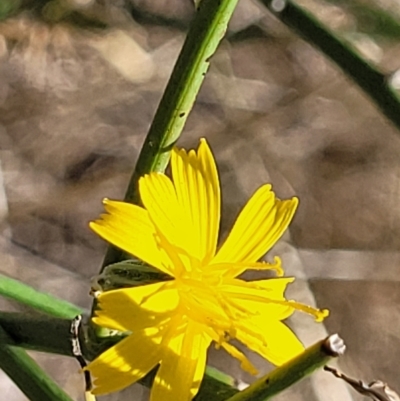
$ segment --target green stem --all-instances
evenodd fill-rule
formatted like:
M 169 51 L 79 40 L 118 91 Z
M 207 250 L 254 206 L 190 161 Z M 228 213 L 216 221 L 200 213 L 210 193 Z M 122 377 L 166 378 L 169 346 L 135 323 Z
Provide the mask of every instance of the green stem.
M 134 173 L 129 184 L 125 199 L 136 203 L 140 202 L 137 186 L 138 179 L 145 174 L 154 171 L 163 172 L 168 164 L 171 150 L 181 133 L 194 103 L 209 67 L 210 61 L 226 32 L 228 23 L 235 8 L 238 0 L 202 0 L 192 24 L 160 103 L 138 159 Z
M 133 3 L 129 3 L 129 13 L 138 24 L 142 26 L 145 25 L 165 26 L 171 29 L 187 32 L 188 28 L 188 24 L 186 20 L 183 20 L 178 17 L 170 16 L 163 15 L 162 13 L 158 14 L 150 11 L 145 10 L 140 4 L 136 5 Z
M 386 39 L 397 40 L 400 38 L 400 22 L 394 13 L 391 13 L 390 7 L 387 8 L 376 2 L 368 4 L 362 0 L 329 0 L 327 1 L 335 6 L 342 7 L 357 19 L 357 25 L 358 31 L 373 37 L 378 35 Z
M 209 66 L 211 58 L 214 54 L 227 29 L 228 23 L 237 4 L 238 0 L 202 0 L 189 30 L 184 44 L 157 110 L 143 146 L 125 196 L 125 201 L 139 204 L 138 181 L 142 175 L 152 172 L 163 172 L 168 164 L 171 151 L 183 129 L 201 86 Z M 103 267 L 120 261 L 126 258 L 123 252 L 114 247 L 110 246 L 105 257 Z
M 284 23 L 293 29 L 307 41 L 319 49 L 332 60 L 356 83 L 366 92 L 386 117 L 392 121 L 397 128 L 400 128 L 400 99 L 395 90 L 391 88 L 386 75 L 378 71 L 329 30 L 307 11 L 290 0 L 275 1 L 267 0 L 260 0 L 272 13 Z M 277 5 L 284 7 L 278 10 L 276 9 Z
M 38 291 L 27 285 L 20 282 L 20 281 L 9 278 L 3 275 L 0 275 L 0 295 L 17 301 L 40 311 L 56 317 L 72 318 L 82 313 L 82 310 L 78 307 L 68 302 L 55 297 L 49 294 Z
M 56 317 L 40 316 L 32 316 L 24 313 L 6 312 L 0 312 L 0 325 L 7 333 L 12 344 L 27 349 L 70 356 L 72 356 L 71 333 L 70 335 L 71 320 Z
M 315 344 L 305 350 L 302 354 L 264 376 L 260 378 L 243 391 L 239 392 L 226 401 L 264 401 L 271 398 L 290 386 L 309 375 L 329 362 L 333 358 L 344 352 L 344 345 L 342 340 L 336 335 L 332 335 L 326 339 Z
M 14 382 L 27 397 L 32 401 L 72 401 L 72 399 L 50 378 L 22 348 L 6 345 L 12 341 L 2 327 L 0 327 L 0 367 Z

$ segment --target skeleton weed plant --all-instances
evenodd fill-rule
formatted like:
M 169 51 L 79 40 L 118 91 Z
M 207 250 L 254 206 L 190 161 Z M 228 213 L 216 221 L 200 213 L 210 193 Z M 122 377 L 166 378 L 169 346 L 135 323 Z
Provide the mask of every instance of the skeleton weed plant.
M 187 151 L 176 145 L 208 69 L 211 59 L 224 35 L 238 0 L 201 0 L 184 44 L 145 141 L 123 201 L 104 200 L 106 213 L 90 225 L 93 230 L 110 243 L 101 272 L 94 281 L 92 290 L 95 298 L 91 315 L 82 320 L 79 308 L 6 277 L 0 277 L 0 293 L 45 313 L 46 317 L 32 317 L 17 313 L 0 313 L 0 366 L 15 382 L 30 400 L 51 401 L 71 400 L 27 354 L 23 348 L 38 350 L 76 357 L 82 366 L 82 375 L 86 380 L 86 399 L 94 399 L 95 395 L 118 391 L 136 382 L 151 386 L 151 401 L 229 400 L 235 401 L 268 399 L 325 364 L 331 358 L 343 352 L 344 346 L 339 337 L 331 336 L 306 349 L 283 321 L 297 310 L 312 315 L 321 322 L 329 313 L 285 298 L 285 288 L 295 279 L 284 276 L 280 258 L 269 264 L 260 260 L 285 232 L 295 212 L 298 202 L 297 198 L 279 200 L 268 183 L 260 187 L 243 208 L 225 241 L 219 244 L 219 228 L 221 209 L 220 185 L 215 161 L 206 139 L 201 139 L 197 149 Z M 400 114 L 397 96 L 378 81 L 363 78 L 381 76 L 294 3 L 262 0 L 264 4 L 276 15 L 331 57 L 375 100 L 385 114 L 396 124 Z M 254 374 L 258 371 L 236 345 L 238 341 L 278 367 L 240 392 L 230 377 L 212 368 L 206 368 L 206 352 L 211 343 L 222 348 L 241 362 L 242 369 Z M 275 270 L 277 277 L 250 282 L 238 278 L 246 269 Z M 163 174 L 171 158 L 172 177 Z

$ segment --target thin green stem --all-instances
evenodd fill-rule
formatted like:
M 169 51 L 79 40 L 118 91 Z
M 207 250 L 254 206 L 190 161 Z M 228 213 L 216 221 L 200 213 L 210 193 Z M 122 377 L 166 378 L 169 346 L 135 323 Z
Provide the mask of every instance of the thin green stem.
M 326 364 L 333 358 L 343 353 L 345 348 L 343 341 L 336 335 L 332 335 L 326 339 L 315 344 L 305 350 L 302 354 L 264 376 L 260 378 L 243 391 L 239 392 L 226 401 L 264 401 L 271 398 L 300 380 L 311 374 L 317 369 L 322 367 Z
M 371 37 L 378 36 L 389 39 L 398 40 L 400 37 L 400 23 L 395 13 L 391 12 L 390 7 L 384 7 L 378 2 L 367 3 L 362 0 L 328 0 L 328 2 L 334 4 L 334 6 L 344 7 L 345 10 L 354 16 L 357 20 L 357 25 L 358 31 L 373 36 Z
M 12 341 L 2 327 L 0 327 L 0 367 L 14 382 L 27 397 L 32 401 L 72 401 L 72 399 L 50 378 L 22 348 L 6 345 Z
M 209 67 L 210 61 L 226 32 L 228 23 L 235 8 L 238 0 L 202 0 L 192 24 L 167 86 L 161 100 L 148 134 L 146 138 L 137 162 L 136 167 L 128 188 L 125 199 L 136 203 L 140 201 L 137 189 L 137 182 L 140 177 L 152 171 L 163 172 L 168 164 L 171 150 L 181 133 L 194 103 Z
M 24 313 L 6 312 L 0 312 L 0 325 L 7 333 L 12 344 L 23 348 L 33 350 L 64 355 L 68 356 L 72 356 L 71 336 L 70 331 L 71 323 L 71 319 L 67 319 L 55 317 L 36 315 L 32 316 Z
M 209 67 L 210 61 L 215 52 L 227 29 L 228 23 L 237 4 L 238 0 L 201 0 L 181 51 L 157 110 L 143 146 L 125 196 L 125 201 L 139 204 L 138 181 L 142 175 L 152 172 L 163 172 L 168 164 L 171 151 L 183 129 Z M 102 267 L 121 261 L 126 258 L 123 252 L 110 245 Z
M 400 128 L 400 98 L 394 89 L 390 86 L 387 76 L 380 72 L 366 61 L 349 46 L 343 41 L 336 36 L 307 11 L 290 0 L 275 1 L 271 0 L 260 0 L 272 13 L 284 23 L 293 29 L 307 41 L 320 50 L 332 60 L 356 83 L 367 93 L 385 116 L 398 128 Z
M 59 317 L 72 318 L 82 313 L 82 309 L 68 302 L 55 297 L 49 294 L 38 291 L 31 287 L 16 280 L 7 277 L 3 275 L 0 275 L 0 295 L 10 298 L 35 309 L 53 316 Z

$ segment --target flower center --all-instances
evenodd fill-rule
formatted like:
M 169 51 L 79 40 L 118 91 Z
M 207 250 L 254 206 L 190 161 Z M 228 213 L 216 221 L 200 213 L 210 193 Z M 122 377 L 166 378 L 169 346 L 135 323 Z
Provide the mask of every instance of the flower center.
M 186 275 L 177 279 L 176 282 L 180 297 L 180 302 L 188 317 L 213 329 L 220 343 L 228 341 L 236 335 L 235 327 L 238 321 L 244 319 L 249 316 L 248 312 L 232 302 L 221 290 L 218 278 L 200 274 L 202 270 L 193 270 L 190 275 Z

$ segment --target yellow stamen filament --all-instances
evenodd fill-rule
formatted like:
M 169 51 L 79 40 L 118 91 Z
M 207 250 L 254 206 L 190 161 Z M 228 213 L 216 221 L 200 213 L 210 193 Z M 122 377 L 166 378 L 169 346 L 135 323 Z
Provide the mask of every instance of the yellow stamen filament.
M 266 302 L 271 303 L 277 305 L 287 306 L 314 316 L 317 322 L 323 321 L 325 317 L 329 316 L 329 311 L 325 309 L 321 310 L 293 301 L 281 300 L 272 299 L 267 297 L 260 294 L 245 294 L 238 292 L 230 290 L 224 290 L 225 293 L 237 299 L 241 299 L 250 301 L 261 302 Z

